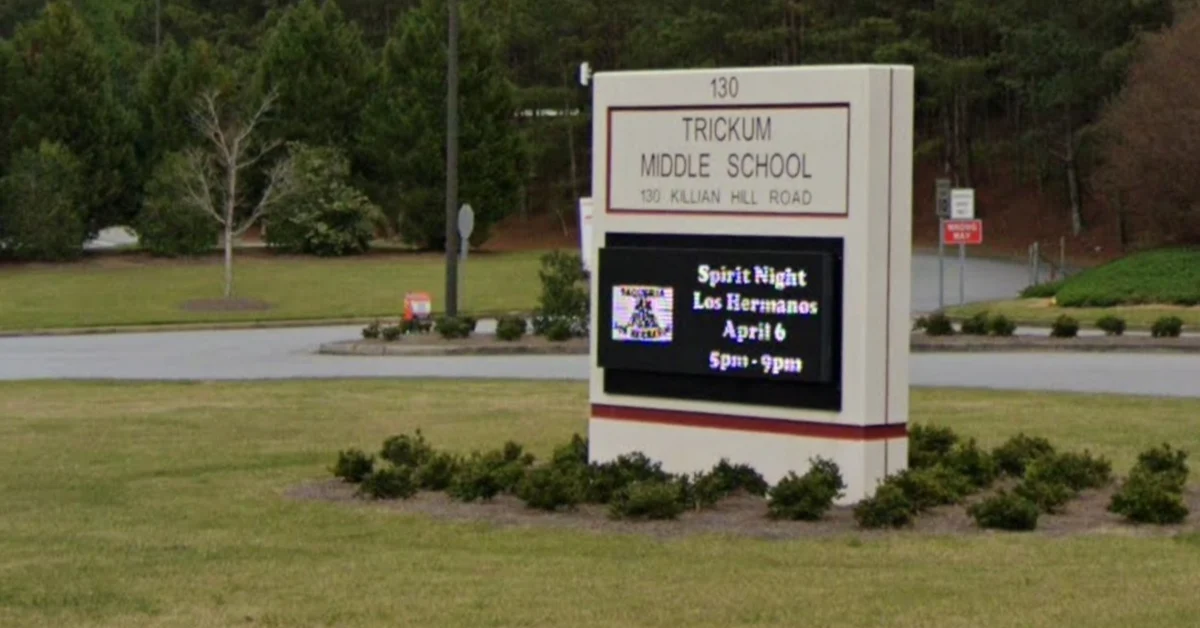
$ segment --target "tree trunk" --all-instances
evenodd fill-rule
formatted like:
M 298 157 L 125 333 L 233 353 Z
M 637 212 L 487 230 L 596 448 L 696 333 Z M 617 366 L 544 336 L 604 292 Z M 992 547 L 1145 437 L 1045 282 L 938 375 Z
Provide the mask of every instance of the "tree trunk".
M 238 178 L 237 163 L 240 151 L 236 141 L 230 152 L 231 157 L 226 165 L 227 171 L 227 183 L 224 214 L 225 240 L 225 299 L 233 298 L 233 245 Z
M 225 270 L 224 293 L 224 298 L 228 299 L 232 298 L 233 290 L 233 236 L 232 221 L 226 223 L 224 230 L 224 266 Z
M 1068 127 L 1064 160 L 1065 160 L 1072 228 L 1073 235 L 1077 237 L 1082 233 L 1083 223 L 1081 211 L 1080 186 L 1078 174 L 1077 158 L 1073 131 Z

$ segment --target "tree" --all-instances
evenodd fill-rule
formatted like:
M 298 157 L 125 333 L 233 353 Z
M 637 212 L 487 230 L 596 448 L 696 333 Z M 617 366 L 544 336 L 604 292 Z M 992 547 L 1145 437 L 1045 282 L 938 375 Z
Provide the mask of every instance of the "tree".
M 377 224 L 383 220 L 381 212 L 358 190 L 349 184 L 350 170 L 349 161 L 338 149 L 331 147 L 314 147 L 293 143 L 290 152 L 293 175 L 292 194 L 271 213 L 266 239 L 269 245 L 290 252 L 326 256 L 340 256 L 364 253 L 369 249 Z
M 426 0 L 421 7 L 406 13 L 386 46 L 380 83 L 367 109 L 360 139 L 360 161 L 366 168 L 378 204 L 398 212 L 401 236 L 418 246 L 445 249 L 445 65 L 444 1 Z M 473 205 L 477 218 L 472 243 L 486 241 L 492 226 L 516 207 L 522 171 L 523 151 L 515 125 L 516 106 L 515 88 L 505 75 L 498 42 L 470 11 L 463 11 L 460 58 L 461 78 L 460 199 Z
M 163 44 L 160 53 L 144 66 L 138 82 L 139 111 L 142 122 L 142 131 L 139 146 L 143 163 L 156 167 L 167 154 L 185 149 L 195 143 L 195 129 L 190 120 L 197 99 L 206 91 L 214 89 L 228 90 L 232 81 L 229 71 L 224 70 L 214 48 L 203 39 L 195 40 L 184 50 L 169 37 Z
M 1096 189 L 1117 211 L 1123 231 L 1138 229 L 1145 233 L 1145 245 L 1166 242 L 1200 243 L 1200 179 L 1196 175 L 1200 137 L 1200 119 L 1196 114 L 1195 103 L 1200 97 L 1200 13 L 1192 12 L 1168 31 L 1151 39 L 1130 69 L 1125 89 L 1104 112 L 1098 126 L 1106 142 L 1102 164 L 1091 178 Z
M 60 261 L 78 257 L 86 238 L 83 214 L 80 207 L 82 196 L 79 163 L 62 143 L 43 141 L 35 149 L 25 148 L 16 155 L 10 172 L 0 180 L 0 254 L 24 260 Z
M 1028 0 L 1008 38 L 1009 54 L 1013 67 L 1010 73 L 1027 108 L 1037 118 L 1029 133 L 1063 165 L 1073 235 L 1083 232 L 1082 179 L 1080 172 L 1080 146 L 1092 127 L 1101 104 L 1120 91 L 1127 67 L 1139 42 L 1139 32 L 1161 28 L 1172 20 L 1171 0 L 1078 0 L 1066 3 L 1050 3 Z
M 254 85 L 259 95 L 277 90 L 280 113 L 264 125 L 263 132 L 274 138 L 349 150 L 356 134 L 363 102 L 367 96 L 371 56 L 364 44 L 358 27 L 346 21 L 336 3 L 322 3 L 320 7 L 312 0 L 304 0 L 287 10 L 265 37 L 258 59 Z
M 185 195 L 179 200 L 194 209 L 206 213 L 221 225 L 225 272 L 224 295 L 227 299 L 233 296 L 233 243 L 289 193 L 292 181 L 291 162 L 285 158 L 278 161 L 269 170 L 266 183 L 257 203 L 247 210 L 241 206 L 242 174 L 261 161 L 280 143 L 258 141 L 255 132 L 274 102 L 274 94 L 268 94 L 254 111 L 248 114 L 222 100 L 221 94 L 213 89 L 202 94 L 193 118 L 195 124 L 209 144 L 208 149 L 194 148 L 186 152 L 188 174 Z
M 161 158 L 147 183 L 142 208 L 135 226 L 141 247 L 155 255 L 166 257 L 188 256 L 205 253 L 218 243 L 220 235 L 218 225 L 207 212 L 200 211 L 192 204 L 179 201 L 187 196 L 192 172 L 186 155 L 182 152 L 169 152 Z
M 14 43 L 17 60 L 5 88 L 12 102 L 19 105 L 12 125 L 10 150 L 38 147 L 43 140 L 64 144 L 81 163 L 86 195 L 86 221 L 89 234 L 105 227 L 126 224 L 137 210 L 139 172 L 134 151 L 133 117 L 119 104 L 111 78 L 110 65 L 86 25 L 69 4 L 54 1 L 47 6 L 41 18 L 19 27 Z

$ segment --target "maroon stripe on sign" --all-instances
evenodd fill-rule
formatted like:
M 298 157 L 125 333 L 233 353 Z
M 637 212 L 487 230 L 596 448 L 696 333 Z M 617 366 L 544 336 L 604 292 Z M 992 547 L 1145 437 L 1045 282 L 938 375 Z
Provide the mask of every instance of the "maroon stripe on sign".
M 735 431 L 778 434 L 851 441 L 872 441 L 903 438 L 907 437 L 907 425 L 903 424 L 861 426 L 841 425 L 762 418 L 662 410 L 593 404 L 591 408 L 591 417 L 598 419 L 624 421 Z

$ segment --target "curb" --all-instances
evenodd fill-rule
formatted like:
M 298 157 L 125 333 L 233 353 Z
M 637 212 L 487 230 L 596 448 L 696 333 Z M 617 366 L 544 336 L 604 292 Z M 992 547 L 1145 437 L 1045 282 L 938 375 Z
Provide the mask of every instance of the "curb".
M 1086 337 L 1063 339 L 1034 336 L 1017 336 L 1009 338 L 953 337 L 931 337 L 914 334 L 909 348 L 912 353 L 1013 353 L 1030 352 L 1161 353 L 1200 354 L 1200 338 L 1173 339 Z M 506 343 L 496 341 L 486 344 L 410 344 L 402 342 L 387 343 L 380 341 L 345 341 L 322 344 L 316 353 L 335 356 L 406 357 L 470 356 L 537 355 L 589 355 L 591 346 L 587 339 L 576 339 L 555 343 L 538 338 L 533 341 Z
M 518 341 L 509 343 L 497 341 L 489 344 L 411 344 L 400 341 L 391 343 L 358 341 L 346 341 L 322 344 L 317 351 L 318 354 L 335 356 L 381 356 L 404 357 L 539 355 L 587 355 L 590 351 L 589 342 L 585 339 L 576 339 L 555 343 L 539 338 L 535 341 Z

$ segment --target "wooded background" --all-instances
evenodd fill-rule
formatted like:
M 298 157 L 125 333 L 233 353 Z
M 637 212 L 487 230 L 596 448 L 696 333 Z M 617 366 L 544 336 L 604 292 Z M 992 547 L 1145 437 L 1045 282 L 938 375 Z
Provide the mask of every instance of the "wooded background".
M 513 214 L 558 214 L 563 228 L 574 222 L 575 200 L 590 189 L 590 91 L 576 82 L 579 62 L 604 70 L 868 62 L 913 64 L 917 71 L 917 160 L 957 186 L 986 188 L 998 176 L 1038 190 L 1041 211 L 1059 211 L 1070 235 L 1082 236 L 1097 223 L 1116 224 L 1122 246 L 1200 240 L 1199 185 L 1190 165 L 1200 162 L 1198 122 L 1200 31 L 1188 1 L 1156 0 L 463 0 L 461 194 L 477 211 L 479 243 L 499 220 Z M 47 216 L 70 214 L 71 197 L 31 202 L 36 176 L 78 177 L 81 235 L 143 219 L 151 191 L 171 188 L 163 164 L 204 141 L 191 122 L 198 96 L 212 88 L 227 97 L 234 118 L 273 93 L 278 96 L 259 133 L 263 142 L 331 149 L 346 160 L 345 184 L 362 191 L 381 216 L 381 227 L 420 247 L 442 247 L 446 25 L 444 0 L 74 0 L 0 0 L 0 170 L 10 182 L 0 196 L 0 243 Z M 237 196 L 239 211 L 250 211 L 267 177 L 247 170 L 246 199 Z

